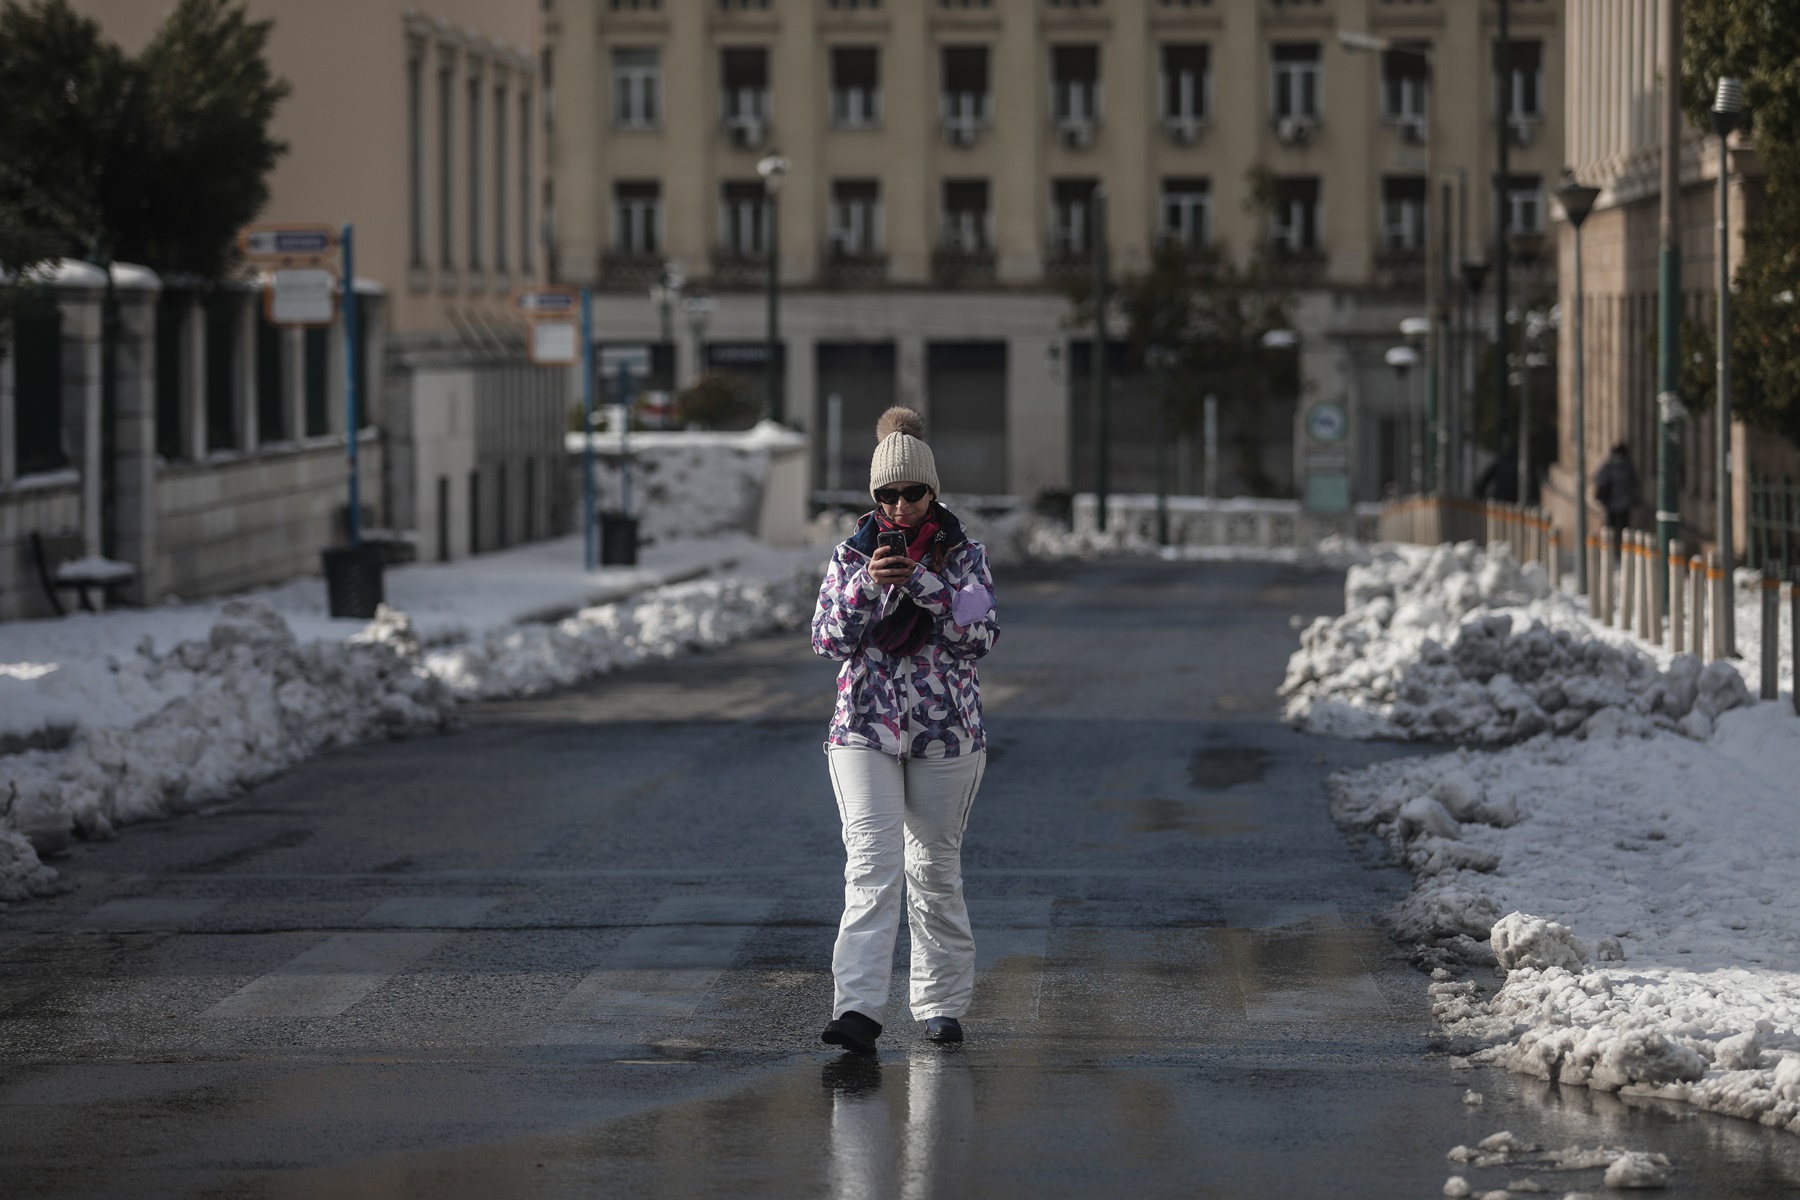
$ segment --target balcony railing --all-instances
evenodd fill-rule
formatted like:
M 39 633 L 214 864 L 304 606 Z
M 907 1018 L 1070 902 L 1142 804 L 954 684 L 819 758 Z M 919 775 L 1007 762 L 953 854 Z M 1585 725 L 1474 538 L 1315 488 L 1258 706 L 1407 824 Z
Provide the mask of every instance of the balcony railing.
M 933 279 L 940 285 L 950 287 L 992 285 L 997 279 L 995 254 L 991 249 L 960 246 L 941 246 L 933 253 L 932 266 Z
M 822 280 L 827 286 L 842 287 L 862 287 L 879 285 L 887 279 L 888 258 L 885 254 L 871 253 L 851 253 L 832 248 L 827 251 L 822 264 Z
M 717 251 L 711 257 L 711 284 L 714 289 L 742 288 L 759 286 L 766 283 L 769 269 L 767 254 L 749 254 L 732 251 Z
M 602 257 L 599 275 L 599 287 L 606 290 L 631 290 L 646 287 L 660 278 L 665 259 L 660 254 L 611 252 Z
M 1423 282 L 1425 269 L 1425 253 L 1422 249 L 1399 248 L 1381 248 L 1374 253 L 1374 268 L 1383 281 L 1393 285 L 1408 285 L 1417 286 Z
M 1322 249 L 1296 250 L 1277 245 L 1270 247 L 1268 262 L 1271 275 L 1277 280 L 1289 284 L 1297 284 L 1315 281 L 1324 274 L 1328 261 L 1328 253 Z

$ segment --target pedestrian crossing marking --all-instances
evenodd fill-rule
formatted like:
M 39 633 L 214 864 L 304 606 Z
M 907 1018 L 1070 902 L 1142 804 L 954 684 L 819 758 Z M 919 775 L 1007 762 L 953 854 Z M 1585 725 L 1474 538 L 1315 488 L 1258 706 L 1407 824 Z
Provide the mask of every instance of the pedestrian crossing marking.
M 353 932 L 336 934 L 248 984 L 202 1013 L 203 1018 L 307 1020 L 336 1017 L 364 998 L 395 973 L 430 954 L 450 936 L 448 931 L 473 921 L 494 905 L 491 899 L 463 897 L 412 897 L 386 900 L 362 916 L 360 925 L 419 927 L 421 932 Z
M 201 899 L 138 897 L 114 900 L 100 905 L 80 919 L 78 927 L 118 930 L 158 930 L 177 929 L 219 907 L 222 901 L 215 899 Z
M 551 1044 L 599 1042 L 642 1042 L 673 1032 L 697 1012 L 707 993 L 715 986 L 739 950 L 774 909 L 774 900 L 691 896 L 666 897 L 639 928 L 606 956 L 606 965 L 589 973 L 556 1007 L 551 1029 L 542 1040 Z

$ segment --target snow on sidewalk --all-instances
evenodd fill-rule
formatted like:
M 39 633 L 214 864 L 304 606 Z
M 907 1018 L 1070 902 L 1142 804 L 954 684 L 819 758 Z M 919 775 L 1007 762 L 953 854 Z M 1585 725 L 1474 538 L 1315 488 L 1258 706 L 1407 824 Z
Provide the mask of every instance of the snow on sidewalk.
M 390 605 L 374 622 L 332 620 L 326 613 L 322 585 L 316 578 L 226 600 L 0 625 L 0 749 L 0 810 L 0 902 L 56 889 L 59 882 L 38 856 L 62 849 L 72 836 L 105 837 L 123 823 L 183 812 L 226 798 L 328 747 L 445 727 L 459 701 L 521 695 L 575 682 L 613 669 L 799 624 L 810 609 L 820 570 L 821 550 L 776 550 L 739 535 L 654 546 L 640 568 L 583 571 L 578 540 L 565 538 L 451 564 L 408 566 L 387 573 Z
M 1437 967 L 1429 991 L 1450 1049 L 1545 1079 L 1678 1100 L 1800 1132 L 1800 735 L 1790 697 L 1754 704 L 1743 689 L 1742 666 L 1663 654 L 1588 619 L 1572 598 L 1555 593 L 1505 557 L 1465 547 L 1399 548 L 1378 553 L 1370 571 L 1349 573 L 1345 617 L 1314 624 L 1289 669 L 1290 718 L 1320 732 L 1462 741 L 1463 749 L 1433 758 L 1396 760 L 1332 777 L 1333 816 L 1379 835 L 1416 876 L 1415 890 L 1393 915 L 1395 931 Z M 1549 720 L 1528 733 L 1516 732 L 1529 704 Z M 1498 967 L 1500 983 L 1489 982 L 1471 967 Z M 1740 620 L 1740 640 L 1753 641 L 1758 625 Z

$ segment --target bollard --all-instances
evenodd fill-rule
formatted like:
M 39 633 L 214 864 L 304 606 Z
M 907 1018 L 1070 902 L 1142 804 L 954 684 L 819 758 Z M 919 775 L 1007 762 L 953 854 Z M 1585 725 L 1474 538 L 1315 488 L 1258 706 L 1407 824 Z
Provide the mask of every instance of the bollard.
M 1689 622 L 1688 651 L 1705 662 L 1708 656 L 1705 635 L 1706 589 L 1705 566 L 1703 558 L 1697 554 L 1689 559 Z
M 1620 559 L 1619 598 L 1617 618 L 1617 628 L 1631 634 L 1635 627 L 1637 583 L 1638 541 L 1636 531 L 1627 530 L 1622 532 L 1622 539 Z
M 1587 591 L 1586 595 L 1589 617 L 1598 619 L 1600 611 L 1600 597 L 1601 593 L 1600 576 L 1601 562 L 1600 541 L 1597 535 L 1589 533 L 1584 550 L 1587 568 Z
M 1668 628 L 1670 649 L 1674 653 L 1684 653 L 1686 646 L 1685 617 L 1686 613 L 1687 561 L 1682 543 L 1675 539 L 1671 544 L 1666 566 L 1668 578 L 1668 591 L 1670 607 Z
M 1778 700 L 1779 656 L 1780 596 L 1781 581 L 1778 569 L 1765 563 L 1761 580 L 1761 700 Z
M 1604 625 L 1613 625 L 1615 616 L 1614 586 L 1615 578 L 1616 552 L 1618 542 L 1617 531 L 1609 526 L 1603 534 L 1604 541 L 1601 551 L 1602 560 L 1600 573 L 1601 587 L 1599 618 Z
M 1634 631 L 1642 640 L 1651 641 L 1651 607 L 1650 598 L 1653 593 L 1650 534 L 1639 532 L 1635 539 L 1635 555 L 1637 560 L 1634 572 L 1636 580 L 1635 616 Z
M 1664 622 L 1664 593 L 1662 585 L 1667 581 L 1666 559 L 1660 551 L 1655 533 L 1648 533 L 1646 537 L 1645 557 L 1646 563 L 1646 582 L 1645 603 L 1648 616 L 1649 640 L 1652 645 L 1661 646 L 1665 643 Z
M 1792 699 L 1796 715 L 1800 717 L 1800 565 L 1792 567 L 1789 589 L 1790 611 L 1790 626 L 1793 682 Z
M 1548 533 L 1547 552 L 1547 568 L 1550 585 L 1553 589 L 1560 590 L 1562 579 L 1560 536 L 1559 531 L 1552 529 Z
M 1729 657 L 1725 616 L 1726 608 L 1732 601 L 1724 567 L 1717 552 L 1707 554 L 1707 577 L 1709 597 L 1709 660 L 1719 660 Z

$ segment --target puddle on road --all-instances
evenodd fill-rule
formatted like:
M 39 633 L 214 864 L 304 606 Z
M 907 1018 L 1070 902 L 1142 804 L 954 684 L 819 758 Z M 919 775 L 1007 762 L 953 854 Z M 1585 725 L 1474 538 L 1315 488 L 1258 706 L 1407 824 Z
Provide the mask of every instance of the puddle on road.
M 1270 756 L 1267 751 L 1257 747 L 1229 745 L 1204 747 L 1194 752 L 1189 761 L 1189 781 L 1193 787 L 1203 790 L 1221 790 L 1263 779 Z
M 1225 836 L 1256 832 L 1261 826 L 1249 816 L 1249 798 L 1203 803 L 1159 797 L 1103 800 L 1097 807 L 1102 811 L 1118 811 L 1131 815 L 1130 832 L 1138 833 L 1182 832 L 1198 838 Z

